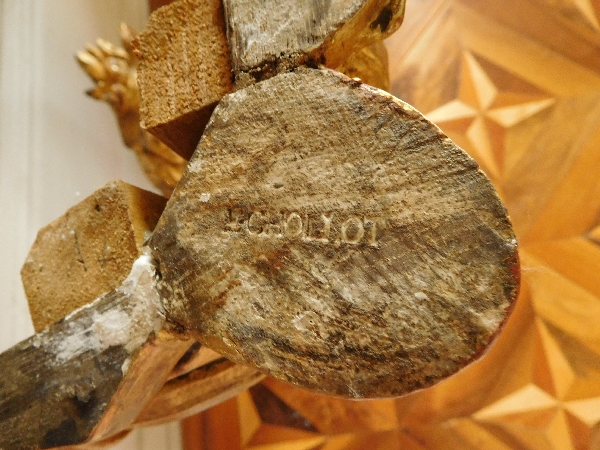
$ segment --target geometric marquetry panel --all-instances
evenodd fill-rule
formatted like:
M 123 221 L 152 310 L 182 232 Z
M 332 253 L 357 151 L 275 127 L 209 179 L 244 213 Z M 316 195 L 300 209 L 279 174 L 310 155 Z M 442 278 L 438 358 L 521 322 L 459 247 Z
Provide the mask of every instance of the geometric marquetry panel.
M 325 450 L 376 449 L 553 449 L 557 450 L 600 449 L 600 0 L 408 0 L 405 24 L 387 42 L 390 55 L 391 92 L 417 107 L 474 157 L 495 184 L 510 213 L 519 240 L 523 282 L 516 309 L 496 344 L 483 359 L 436 386 L 401 399 L 355 402 L 317 395 L 270 379 L 230 401 L 184 422 L 186 449 Z

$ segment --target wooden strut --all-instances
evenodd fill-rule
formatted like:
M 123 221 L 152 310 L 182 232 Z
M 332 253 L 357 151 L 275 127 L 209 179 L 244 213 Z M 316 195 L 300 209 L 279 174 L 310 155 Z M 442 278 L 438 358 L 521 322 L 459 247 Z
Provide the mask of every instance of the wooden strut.
M 42 231 L 23 270 L 30 305 L 38 305 L 37 334 L 0 355 L 0 450 L 99 444 L 134 427 L 158 423 L 193 413 L 231 396 L 268 375 L 321 392 L 353 398 L 398 396 L 423 388 L 449 376 L 482 355 L 504 324 L 516 298 L 519 282 L 517 244 L 507 214 L 494 189 L 475 162 L 414 108 L 386 93 L 329 69 L 314 67 L 322 62 L 337 67 L 365 67 L 348 61 L 351 54 L 371 59 L 376 43 L 399 26 L 405 6 L 401 1 L 353 0 L 348 8 L 319 9 L 312 2 L 268 0 L 268 15 L 263 2 L 224 0 L 224 21 L 218 21 L 220 3 L 180 0 L 156 12 L 137 41 L 142 123 L 191 161 L 168 204 L 158 200 L 151 209 L 130 200 L 148 197 L 120 183 L 106 187 Z M 63 294 L 73 296 L 102 279 L 106 255 L 113 251 L 101 226 L 90 226 L 88 235 L 78 229 L 101 212 L 119 211 L 95 220 L 114 226 L 113 238 L 129 243 L 121 267 L 133 267 L 127 276 L 122 270 L 80 304 L 67 301 L 69 314 L 52 310 L 62 283 L 46 291 L 47 284 L 66 267 L 91 266 L 90 278 L 75 280 Z M 290 20 L 279 35 L 272 30 L 272 11 L 288 12 L 294 17 L 315 16 L 314 23 Z M 230 60 L 233 73 L 226 88 L 211 67 L 219 69 Z M 164 89 L 156 89 L 167 66 L 176 71 Z M 57 236 L 65 233 L 75 241 L 67 249 Z M 64 264 L 51 265 L 53 254 L 63 254 Z M 108 208 L 95 209 L 106 191 Z M 198 31 L 206 40 L 187 39 Z M 202 62 L 193 55 L 203 45 Z M 152 210 L 151 220 L 138 220 Z

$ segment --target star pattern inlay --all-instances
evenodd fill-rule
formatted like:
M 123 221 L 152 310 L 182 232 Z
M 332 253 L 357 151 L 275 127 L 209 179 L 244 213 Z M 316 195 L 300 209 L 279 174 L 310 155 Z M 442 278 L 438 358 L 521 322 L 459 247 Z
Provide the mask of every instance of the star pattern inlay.
M 488 175 L 497 180 L 501 177 L 505 163 L 504 156 L 506 130 L 524 121 L 553 104 L 554 100 L 550 95 L 486 61 L 482 58 L 478 58 L 468 51 L 464 51 L 461 60 L 462 66 L 458 98 L 449 102 L 426 114 L 428 118 L 437 124 L 456 142 L 476 157 Z M 491 73 L 486 72 L 484 67 L 489 68 Z
M 565 340 L 552 334 L 548 325 L 538 318 L 534 321 L 538 340 L 530 357 L 539 359 L 528 383 L 496 401 L 475 412 L 471 417 L 477 424 L 491 432 L 500 429 L 511 438 L 502 440 L 508 444 L 514 439 L 527 448 L 551 448 L 559 450 L 566 449 L 589 448 L 592 429 L 600 422 L 600 367 L 580 365 L 577 367 L 572 364 L 559 343 Z

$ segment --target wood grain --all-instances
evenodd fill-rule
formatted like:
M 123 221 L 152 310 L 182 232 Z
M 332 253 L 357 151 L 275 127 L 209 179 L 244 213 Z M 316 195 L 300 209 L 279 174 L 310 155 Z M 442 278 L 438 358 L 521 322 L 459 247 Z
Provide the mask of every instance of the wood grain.
M 273 405 L 265 401 L 268 395 L 239 398 L 230 409 L 212 409 L 185 421 L 184 428 L 193 438 L 184 440 L 185 448 L 218 450 L 267 448 L 275 450 L 311 448 L 314 437 L 325 438 L 322 449 L 448 450 L 512 449 L 535 450 L 565 449 L 588 450 L 600 448 L 600 330 L 597 324 L 600 301 L 599 267 L 600 261 L 599 180 L 597 173 L 600 137 L 598 52 L 600 48 L 600 3 L 594 0 L 536 0 L 497 2 L 490 0 L 415 0 L 407 2 L 406 18 L 400 30 L 386 42 L 390 53 L 391 91 L 435 120 L 445 133 L 472 155 L 492 178 L 507 205 L 519 242 L 523 279 L 521 293 L 514 312 L 498 340 L 484 358 L 449 379 L 430 388 L 399 399 L 357 402 L 315 394 L 270 379 L 262 384 L 291 409 L 277 409 L 279 422 L 272 420 Z M 300 425 L 299 417 L 314 426 L 312 434 L 290 440 Z
M 476 163 L 412 107 L 378 90 L 327 70 L 300 69 L 275 77 L 225 97 L 216 110 L 195 156 L 160 220 L 150 244 L 160 264 L 164 294 L 171 319 L 195 333 L 198 340 L 238 363 L 253 364 L 275 377 L 323 392 L 353 397 L 400 395 L 432 384 L 462 368 L 486 349 L 506 318 L 519 285 L 516 241 L 505 211 L 488 179 L 480 172 Z
M 189 159 L 195 149 L 204 128 L 217 102 L 232 89 L 232 79 L 229 49 L 227 43 L 221 0 L 179 0 L 154 12 L 145 29 L 138 37 L 136 45 L 140 61 L 138 76 L 141 99 L 140 115 L 142 126 L 184 158 Z
M 22 271 L 24 283 L 28 293 L 34 323 L 39 331 L 64 318 L 78 308 L 86 306 L 94 317 L 98 312 L 94 297 L 118 288 L 128 275 L 134 261 L 141 255 L 144 238 L 153 230 L 166 202 L 165 198 L 116 180 L 98 190 L 91 196 L 72 208 L 63 216 L 41 230 Z M 179 361 L 173 360 L 174 356 L 156 351 L 139 355 L 145 367 L 158 365 L 175 366 L 168 374 L 168 379 L 173 381 L 162 387 L 136 419 L 136 426 L 146 426 L 169 422 L 200 411 L 236 395 L 264 377 L 255 370 L 226 362 L 222 356 L 197 343 L 190 347 Z M 47 384 L 64 383 L 64 389 L 78 389 L 73 380 L 61 378 L 63 373 L 44 373 Z M 117 401 L 118 393 L 107 394 L 107 400 Z M 166 345 L 159 338 L 152 348 Z M 81 368 L 80 376 L 86 377 L 86 366 Z M 138 405 L 142 398 L 133 398 L 132 402 Z M 52 415 L 52 411 L 44 410 L 43 415 Z M 218 370 L 214 367 L 214 361 L 219 361 Z M 181 344 L 177 344 L 177 351 L 181 352 Z M 61 339 L 53 334 L 52 339 Z M 94 446 L 101 445 L 94 440 Z
M 153 230 L 167 200 L 155 194 L 119 181 L 114 181 L 106 185 L 78 204 L 69 209 L 64 215 L 40 230 L 21 271 L 22 278 L 34 327 L 38 332 L 61 319 L 74 310 L 89 303 L 104 293 L 119 287 L 128 275 L 135 260 L 140 256 L 145 235 Z
M 193 370 L 168 381 L 144 408 L 135 421 L 135 426 L 149 426 L 179 420 L 210 408 L 237 395 L 262 380 L 265 376 L 253 368 L 235 364 L 222 357 L 214 361 L 204 364 Z

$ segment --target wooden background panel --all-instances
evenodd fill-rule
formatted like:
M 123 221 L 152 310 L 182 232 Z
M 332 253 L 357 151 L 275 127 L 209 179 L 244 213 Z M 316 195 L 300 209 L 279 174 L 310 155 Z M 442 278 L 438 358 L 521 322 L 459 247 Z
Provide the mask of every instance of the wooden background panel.
M 142 172 L 133 153 L 124 147 L 112 112 L 109 107 L 85 96 L 84 91 L 92 86 L 91 82 L 78 66 L 73 56 L 86 43 L 102 37 L 118 43 L 118 23 L 125 21 L 139 31 L 147 19 L 147 0 L 1 0 L 0 5 L 0 232 L 2 239 L 0 251 L 0 351 L 4 350 L 33 333 L 19 272 L 38 229 L 61 215 L 69 208 L 112 179 L 120 179 L 147 189 L 153 189 Z M 113 448 L 121 450 L 179 450 L 181 446 L 179 423 L 137 431 Z

